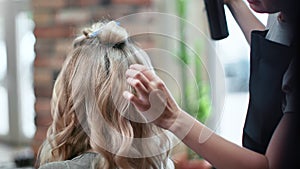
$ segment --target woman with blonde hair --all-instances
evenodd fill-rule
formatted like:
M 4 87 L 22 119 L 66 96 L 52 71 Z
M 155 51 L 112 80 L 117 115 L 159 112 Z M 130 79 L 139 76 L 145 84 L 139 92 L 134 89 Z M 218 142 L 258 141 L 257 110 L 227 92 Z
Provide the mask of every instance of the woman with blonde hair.
M 90 28 L 84 30 L 82 35 L 74 40 L 74 47 L 70 52 L 56 81 L 53 92 L 51 107 L 51 112 L 53 121 L 48 131 L 46 140 L 40 149 L 39 156 L 39 164 L 41 169 L 56 168 L 129 168 L 147 169 L 150 168 L 156 169 L 161 168 L 174 168 L 173 164 L 168 157 L 171 144 L 169 137 L 165 131 L 152 124 L 147 124 L 143 116 L 136 117 L 140 113 L 133 113 L 137 110 L 129 102 L 122 97 L 122 92 L 125 90 L 133 91 L 134 90 L 126 81 L 125 71 L 133 64 L 141 64 L 151 69 L 150 60 L 146 53 L 129 40 L 126 30 L 120 26 L 114 20 L 109 22 L 99 22 L 95 24 Z

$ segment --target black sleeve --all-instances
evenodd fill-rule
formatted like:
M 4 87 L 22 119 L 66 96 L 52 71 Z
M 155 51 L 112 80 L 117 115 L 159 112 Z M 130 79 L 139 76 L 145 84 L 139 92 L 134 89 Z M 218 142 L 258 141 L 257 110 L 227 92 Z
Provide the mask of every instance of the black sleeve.
M 300 77 L 299 71 L 300 67 L 299 62 L 299 57 L 294 57 L 291 62 L 283 78 L 283 80 L 282 89 L 285 95 L 285 104 L 283 108 L 283 112 L 286 113 L 300 113 L 299 109 L 300 105 L 299 88 L 300 88 L 299 83 L 299 75 Z

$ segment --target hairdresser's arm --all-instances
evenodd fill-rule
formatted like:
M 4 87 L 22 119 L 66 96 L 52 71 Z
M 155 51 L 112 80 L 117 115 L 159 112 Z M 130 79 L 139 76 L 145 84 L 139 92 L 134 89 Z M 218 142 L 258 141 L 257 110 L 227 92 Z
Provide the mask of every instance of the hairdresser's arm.
M 251 31 L 254 30 L 265 30 L 265 26 L 257 19 L 247 6 L 243 0 L 224 0 L 224 3 L 227 4 L 227 5 L 236 21 L 240 27 L 245 37 L 249 44 L 251 43 Z
M 279 124 L 274 133 L 270 142 L 266 153 L 266 158 L 267 156 L 270 168 L 288 168 L 292 169 L 296 168 L 300 168 L 300 163 L 299 159 L 300 155 L 300 137 L 299 133 L 300 129 L 300 112 L 295 112 L 297 113 L 285 113 L 282 118 Z
M 279 124 L 273 136 L 269 145 L 265 156 L 234 144 L 213 133 L 205 126 L 184 112 L 181 112 L 181 114 L 170 130 L 177 136 L 181 136 L 183 132 L 182 129 L 189 127 L 192 122 L 194 124 L 187 136 L 184 137 L 183 142 L 208 161 L 214 166 L 219 169 L 233 169 L 237 168 L 250 169 L 266 169 L 299 168 L 299 160 L 295 159 L 300 156 L 299 151 L 300 148 L 299 143 L 300 141 L 298 131 L 299 133 L 299 117 L 295 113 L 285 114 Z
M 247 169 L 268 169 L 268 161 L 266 157 L 260 154 L 241 147 L 226 140 L 219 136 L 185 112 L 181 112 L 179 116 L 173 124 L 169 130 L 177 136 L 181 137 L 184 132 L 183 129 L 188 128 L 192 124 L 193 124 L 192 128 L 187 134 L 182 141 L 192 149 L 198 154 L 208 161 L 215 167 L 219 169 L 234 169 L 238 168 Z
M 156 75 L 151 72 L 146 70 L 146 68 L 140 65 L 134 65 L 126 72 L 128 83 L 136 89 L 138 95 L 134 95 L 129 92 L 124 92 L 124 97 L 132 102 L 139 110 L 144 111 L 143 115 L 147 118 L 149 116 L 154 117 L 161 116 L 153 122 L 160 127 L 170 130 L 186 144 L 196 152 L 203 157 L 218 169 L 233 169 L 237 168 L 248 169 L 266 169 L 270 168 L 274 169 L 289 168 L 296 168 L 293 166 L 299 166 L 299 160 L 294 159 L 299 157 L 300 146 L 299 131 L 299 115 L 285 113 L 275 132 L 265 155 L 260 154 L 241 147 L 226 140 L 214 133 L 201 123 L 179 108 L 164 84 Z M 165 109 L 157 108 L 157 105 L 165 105 Z M 145 111 L 150 109 L 155 111 Z M 164 110 L 160 112 L 156 110 Z

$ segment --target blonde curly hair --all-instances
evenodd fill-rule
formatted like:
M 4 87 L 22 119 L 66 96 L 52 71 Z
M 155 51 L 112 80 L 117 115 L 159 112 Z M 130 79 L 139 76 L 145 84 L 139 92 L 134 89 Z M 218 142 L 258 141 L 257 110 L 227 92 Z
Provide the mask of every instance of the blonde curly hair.
M 100 153 L 93 164 L 97 168 L 152 168 L 156 169 L 161 168 L 166 168 L 166 163 L 169 152 L 170 140 L 163 130 L 153 125 L 140 122 L 143 117 L 139 115 L 131 104 L 122 97 L 123 90 L 134 90 L 127 84 L 125 73 L 129 66 L 136 63 L 145 65 L 151 69 L 151 63 L 149 58 L 146 53 L 129 40 L 126 30 L 113 21 L 108 22 L 99 22 L 95 24 L 90 28 L 84 29 L 83 34 L 74 40 L 74 46 L 67 58 L 55 83 L 53 93 L 51 104 L 51 113 L 53 121 L 47 132 L 47 138 L 39 152 L 39 164 L 42 165 L 49 162 L 56 161 L 62 161 L 70 159 L 90 150 Z M 151 145 L 136 141 L 137 138 L 149 138 L 159 135 Z M 155 151 L 159 152 L 163 149 L 167 150 L 162 153 L 155 153 Z M 155 155 L 149 156 L 149 152 L 154 152 Z

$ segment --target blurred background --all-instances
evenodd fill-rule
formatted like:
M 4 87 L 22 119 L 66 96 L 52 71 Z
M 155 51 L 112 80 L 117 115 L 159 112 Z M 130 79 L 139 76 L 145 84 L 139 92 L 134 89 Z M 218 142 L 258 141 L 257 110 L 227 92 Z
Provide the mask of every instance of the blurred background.
M 223 40 L 217 41 L 210 40 L 204 2 L 197 0 L 0 0 L 0 158 L 0 168 L 14 168 L 24 166 L 33 167 L 30 159 L 35 157 L 39 147 L 45 138 L 48 126 L 51 122 L 50 109 L 50 102 L 54 83 L 73 40 L 83 27 L 102 19 L 118 19 L 131 14 L 146 12 L 161 12 L 172 16 L 164 17 L 158 17 L 154 15 L 140 14 L 130 18 L 121 19 L 121 25 L 125 27 L 130 34 L 151 30 L 178 37 L 189 45 L 185 45 L 175 38 L 146 33 L 133 37 L 150 56 L 155 67 L 162 71 L 157 73 L 165 80 L 175 97 L 185 109 L 194 112 L 193 106 L 198 108 L 195 112 L 197 117 L 227 139 L 241 145 L 242 127 L 244 122 L 248 101 L 249 53 L 249 47 L 240 30 L 227 8 L 225 8 L 229 32 L 229 37 Z M 223 90 L 216 85 L 225 76 L 225 91 L 224 100 L 220 98 L 212 102 L 214 95 L 218 96 L 218 90 Z M 266 23 L 267 15 L 257 15 L 262 22 Z M 184 22 L 177 20 L 175 16 L 183 18 Z M 197 114 L 198 109 L 207 115 Z M 193 77 L 187 80 L 192 84 L 185 82 L 187 77 Z M 194 33 L 191 28 L 198 28 Z M 216 70 L 222 70 L 221 74 Z M 191 96 L 194 92 L 197 96 Z M 221 107 L 215 110 L 214 107 Z

